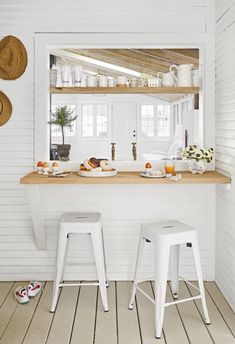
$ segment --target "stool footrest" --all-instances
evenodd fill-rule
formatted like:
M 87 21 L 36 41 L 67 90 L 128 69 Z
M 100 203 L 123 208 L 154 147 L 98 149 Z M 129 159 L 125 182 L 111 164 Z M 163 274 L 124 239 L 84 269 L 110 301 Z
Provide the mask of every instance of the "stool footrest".
M 155 304 L 155 300 L 148 295 L 148 294 L 135 284 L 135 288 L 139 291 L 149 300 L 153 303 Z
M 61 283 L 60 282 L 59 287 L 66 287 L 81 286 L 99 286 L 99 283 L 97 282 L 93 282 L 91 283 Z
M 201 295 L 197 295 L 197 296 L 184 299 L 171 302 L 165 303 L 165 307 L 172 306 L 170 305 L 175 305 L 181 303 L 194 300 L 199 299 L 201 299 Z

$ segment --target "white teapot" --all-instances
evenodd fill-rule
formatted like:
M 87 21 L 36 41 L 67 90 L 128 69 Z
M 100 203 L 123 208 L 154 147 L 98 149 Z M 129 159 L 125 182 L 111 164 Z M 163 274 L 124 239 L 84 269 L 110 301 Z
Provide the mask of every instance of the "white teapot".
M 177 73 L 176 82 L 176 86 L 179 87 L 191 87 L 192 85 L 192 72 L 193 64 L 183 64 L 176 66 L 177 65 L 173 65 L 170 67 L 170 71 L 173 75 L 176 70 Z

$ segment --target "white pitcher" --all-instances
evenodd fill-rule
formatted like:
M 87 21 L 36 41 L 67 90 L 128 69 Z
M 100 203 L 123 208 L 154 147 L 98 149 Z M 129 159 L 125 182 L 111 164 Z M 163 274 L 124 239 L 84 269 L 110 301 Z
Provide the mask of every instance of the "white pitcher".
M 101 87 L 107 87 L 108 83 L 108 77 L 104 75 L 99 75 L 98 78 L 98 86 Z
M 166 73 L 158 72 L 157 77 L 158 75 L 158 78 L 162 77 L 162 86 L 165 87 L 173 87 L 175 84 L 175 77 L 174 73 L 170 71 L 171 72 Z
M 172 65 L 170 68 L 170 72 L 174 73 L 175 70 L 177 73 L 177 80 L 176 85 L 179 87 L 191 87 L 192 85 L 192 72 L 193 64 L 183 64 L 176 66 L 177 65 Z

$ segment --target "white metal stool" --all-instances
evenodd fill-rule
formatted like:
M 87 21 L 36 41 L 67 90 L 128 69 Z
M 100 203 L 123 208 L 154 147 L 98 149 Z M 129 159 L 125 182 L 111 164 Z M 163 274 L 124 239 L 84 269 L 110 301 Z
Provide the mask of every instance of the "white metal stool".
M 147 297 L 151 301 L 155 304 L 155 334 L 158 339 L 161 337 L 164 315 L 164 309 L 168 306 L 183 302 L 197 299 L 201 299 L 206 324 L 210 324 L 210 321 L 206 304 L 200 259 L 197 235 L 196 230 L 183 223 L 174 220 L 170 221 L 147 223 L 141 225 L 141 232 L 139 241 L 139 245 L 133 287 L 129 307 L 129 309 L 133 309 L 134 305 L 136 291 L 137 289 Z M 141 259 L 144 247 L 146 242 L 152 242 L 155 246 L 155 278 L 155 301 L 138 286 L 138 283 L 145 281 L 143 280 L 139 280 L 139 275 Z M 196 271 L 198 279 L 199 288 L 198 288 L 178 275 L 179 265 L 179 250 L 180 244 L 187 244 L 192 246 L 194 256 Z M 185 299 L 166 303 L 165 299 L 166 295 L 167 278 L 170 252 L 171 254 L 171 283 L 174 299 L 178 298 L 179 281 L 178 280 L 179 277 L 199 291 L 199 295 Z
M 57 304 L 58 296 L 60 287 L 75 286 L 90 286 L 92 285 L 99 286 L 104 311 L 108 311 L 107 293 L 106 288 L 107 284 L 105 260 L 102 225 L 101 224 L 101 213 L 66 213 L 63 217 L 60 223 L 60 229 L 58 237 L 57 255 L 56 266 L 56 271 L 53 288 L 53 294 L 52 299 L 51 312 L 54 312 Z M 73 234 L 86 234 L 91 235 L 98 277 L 99 283 L 63 283 L 63 279 L 66 256 L 67 247 L 69 236 Z

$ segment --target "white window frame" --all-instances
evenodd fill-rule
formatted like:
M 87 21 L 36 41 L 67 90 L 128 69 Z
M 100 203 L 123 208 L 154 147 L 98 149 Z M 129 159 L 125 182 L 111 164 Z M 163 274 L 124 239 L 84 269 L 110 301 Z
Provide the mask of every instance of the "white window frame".
M 110 138 L 111 128 L 110 109 L 110 105 L 109 103 L 101 102 L 95 102 L 88 101 L 90 102 L 81 102 L 81 112 L 80 110 L 81 117 L 81 121 L 79 133 L 79 139 L 82 140 L 87 141 L 85 140 L 97 141 L 108 141 Z M 93 136 L 89 137 L 83 136 L 82 132 L 83 122 L 82 109 L 84 105 L 91 105 L 95 106 L 95 113 L 94 111 L 95 119 L 95 126 L 97 131 L 96 123 L 97 119 L 97 105 L 106 105 L 107 107 L 107 137 L 103 137 Z
M 151 102 L 141 102 L 140 105 L 138 120 L 139 124 L 139 131 L 138 129 L 140 140 L 141 142 L 158 141 L 158 142 L 163 141 L 171 141 L 172 139 L 173 133 L 172 128 L 172 113 L 170 108 L 170 136 L 160 136 L 154 135 L 153 137 L 149 137 L 145 136 L 142 134 L 141 119 L 141 109 L 142 105 L 153 105 L 154 107 L 154 123 L 156 123 L 154 132 L 155 131 L 157 133 L 158 126 L 157 107 L 159 105 L 167 105 L 169 104 L 160 104 L 155 102 L 149 103 Z M 169 105 L 171 108 L 171 106 L 170 102 Z
M 208 36 L 204 33 L 197 33 L 188 35 L 187 33 L 176 33 L 171 35 L 164 33 L 143 33 L 113 33 L 115 34 L 106 33 L 35 33 L 35 156 L 35 161 L 40 160 L 49 161 L 49 137 L 48 132 L 49 128 L 48 124 L 49 104 L 49 100 L 50 96 L 48 91 L 49 87 L 49 49 L 60 48 L 81 48 L 79 49 L 102 48 L 130 48 L 169 49 L 178 48 L 186 49 L 195 48 L 200 49 L 199 67 L 202 83 L 200 93 L 200 101 L 199 112 L 200 122 L 199 126 L 201 142 L 208 146 L 214 146 L 215 142 L 215 132 L 213 124 L 214 120 L 214 55 L 210 52 L 213 51 L 213 42 L 208 42 Z M 206 97 L 207 103 L 203 102 Z M 203 112 L 207 115 L 203 117 Z

